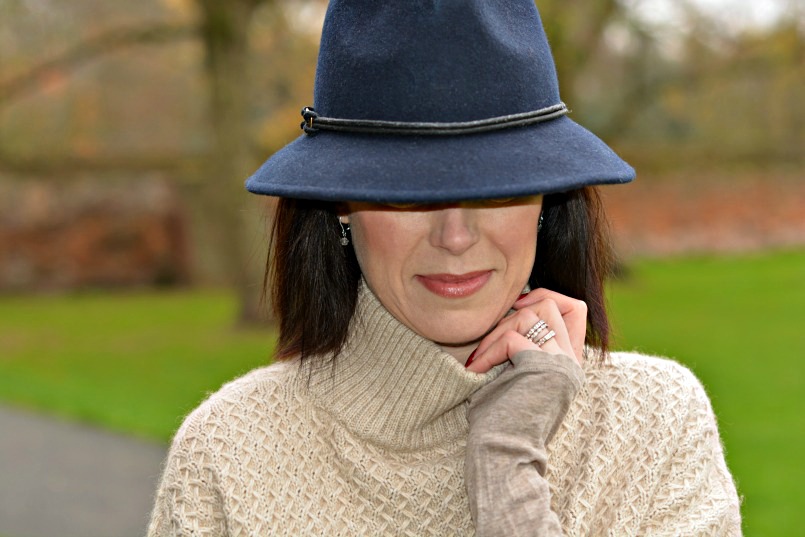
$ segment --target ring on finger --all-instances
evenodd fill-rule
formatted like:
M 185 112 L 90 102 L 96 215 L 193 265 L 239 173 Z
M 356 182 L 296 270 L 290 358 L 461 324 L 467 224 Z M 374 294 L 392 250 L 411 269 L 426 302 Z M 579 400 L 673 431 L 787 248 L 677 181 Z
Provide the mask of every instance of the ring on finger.
M 548 333 L 537 341 L 534 343 L 538 346 L 542 346 L 545 343 L 557 335 L 556 334 L 552 329 Z
M 535 337 L 544 330 L 549 328 L 547 324 L 544 320 L 540 320 L 526 333 L 525 338 L 531 340 L 533 343 Z

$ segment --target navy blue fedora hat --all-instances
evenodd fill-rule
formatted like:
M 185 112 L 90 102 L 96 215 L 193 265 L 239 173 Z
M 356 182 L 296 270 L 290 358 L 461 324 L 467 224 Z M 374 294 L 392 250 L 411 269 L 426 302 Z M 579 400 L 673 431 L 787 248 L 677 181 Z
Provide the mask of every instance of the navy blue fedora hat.
M 635 171 L 594 135 L 568 118 L 560 97 L 554 63 L 534 0 L 331 0 L 325 19 L 316 74 L 313 107 L 303 108 L 303 134 L 268 159 L 245 183 L 250 192 L 274 196 L 336 201 L 417 202 L 423 203 L 513 197 L 566 191 L 588 185 L 629 182 Z

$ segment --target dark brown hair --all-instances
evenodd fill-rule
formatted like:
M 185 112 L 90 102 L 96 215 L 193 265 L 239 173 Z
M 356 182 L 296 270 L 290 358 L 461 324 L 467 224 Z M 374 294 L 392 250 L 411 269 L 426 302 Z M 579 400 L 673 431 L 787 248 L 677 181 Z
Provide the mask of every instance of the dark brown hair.
M 609 348 L 610 327 L 606 307 L 604 283 L 611 273 L 614 265 L 614 257 L 609 235 L 609 228 L 598 189 L 594 187 L 585 187 L 574 191 L 544 196 L 543 202 L 543 226 L 539 233 L 538 245 L 535 262 L 529 282 L 532 289 L 543 287 L 586 302 L 588 309 L 588 324 L 585 341 L 586 345 L 601 351 L 601 357 L 606 356 Z
M 361 272 L 352 246 L 344 247 L 340 242 L 341 232 L 334 203 L 286 198 L 280 200 L 276 212 L 264 282 L 264 292 L 269 293 L 281 328 L 276 350 L 276 359 L 286 359 L 299 355 L 303 358 L 316 355 L 336 356 L 344 344 L 355 307 Z M 543 196 L 543 223 L 534 267 L 529 282 L 532 288 L 544 287 L 586 302 L 588 307 L 587 344 L 606 353 L 609 343 L 609 327 L 604 298 L 604 282 L 611 269 L 612 257 L 607 224 L 597 190 L 592 186 L 577 190 Z

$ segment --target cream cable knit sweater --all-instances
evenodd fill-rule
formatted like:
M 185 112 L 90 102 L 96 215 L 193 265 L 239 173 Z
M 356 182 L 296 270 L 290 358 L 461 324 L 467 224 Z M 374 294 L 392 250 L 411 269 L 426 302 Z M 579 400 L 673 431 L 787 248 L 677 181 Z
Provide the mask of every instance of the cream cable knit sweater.
M 452 358 L 396 321 L 369 292 L 362 291 L 348 344 L 332 368 L 290 361 L 259 369 L 223 387 L 190 415 L 176 434 L 165 467 L 149 529 L 149 536 L 369 536 L 390 535 L 423 536 L 472 535 L 474 531 L 464 480 L 464 457 L 468 430 L 467 398 L 500 373 L 470 374 Z M 713 413 L 702 386 L 689 371 L 674 362 L 640 355 L 615 353 L 607 366 L 586 365 L 585 381 L 547 450 L 551 505 L 566 535 L 740 535 L 739 499 L 724 460 Z

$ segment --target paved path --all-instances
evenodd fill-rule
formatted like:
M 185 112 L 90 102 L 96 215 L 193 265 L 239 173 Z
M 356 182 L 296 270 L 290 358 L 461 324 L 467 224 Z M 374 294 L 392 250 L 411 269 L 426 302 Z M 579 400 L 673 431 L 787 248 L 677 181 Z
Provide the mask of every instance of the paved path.
M 0 407 L 0 536 L 7 537 L 139 537 L 144 535 L 161 464 L 166 452 L 165 446 L 137 440 L 80 425 L 58 421 L 23 411 Z

